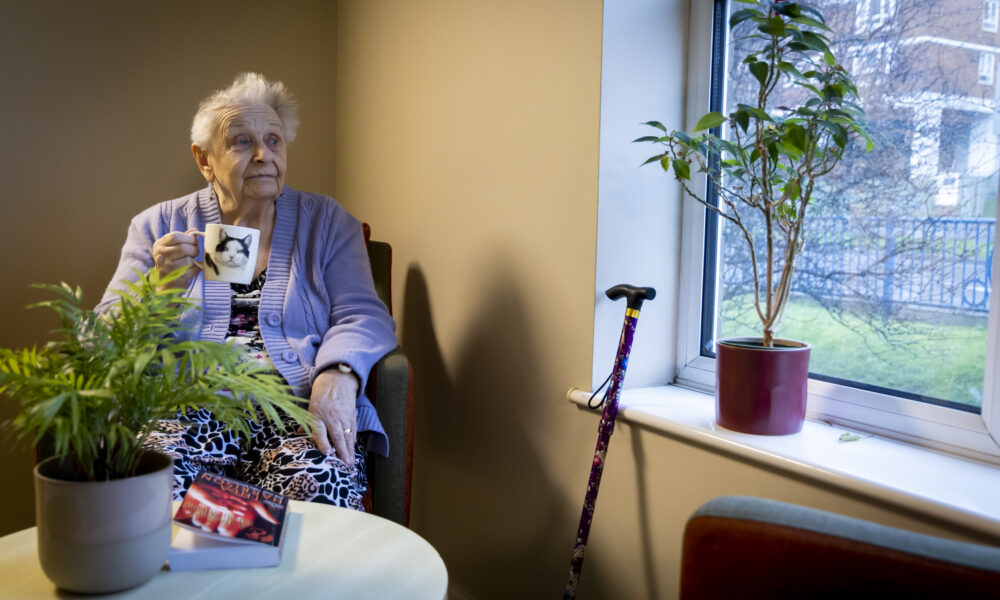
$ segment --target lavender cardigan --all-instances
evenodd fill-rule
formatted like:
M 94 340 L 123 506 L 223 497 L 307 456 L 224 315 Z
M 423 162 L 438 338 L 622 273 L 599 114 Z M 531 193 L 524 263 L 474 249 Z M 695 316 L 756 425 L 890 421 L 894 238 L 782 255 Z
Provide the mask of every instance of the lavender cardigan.
M 276 215 L 265 284 L 259 306 L 261 336 L 276 368 L 300 397 L 307 398 L 317 374 L 336 363 L 348 363 L 360 377 L 362 392 L 373 365 L 396 346 L 395 324 L 375 291 L 360 223 L 331 198 L 285 187 L 276 202 Z M 97 310 L 107 310 L 118 298 L 111 290 L 124 288 L 120 280 L 136 280 L 136 269 L 143 272 L 153 268 L 152 246 L 155 240 L 172 231 L 203 230 L 206 223 L 221 223 L 220 208 L 207 189 L 152 206 L 132 219 L 116 272 Z M 201 274 L 190 282 L 187 295 L 201 301 L 201 310 L 189 309 L 183 318 L 193 339 L 223 341 L 227 333 L 230 319 L 230 284 L 205 280 Z M 388 440 L 371 402 L 361 392 L 357 402 L 357 431 L 370 431 L 368 450 L 388 456 Z

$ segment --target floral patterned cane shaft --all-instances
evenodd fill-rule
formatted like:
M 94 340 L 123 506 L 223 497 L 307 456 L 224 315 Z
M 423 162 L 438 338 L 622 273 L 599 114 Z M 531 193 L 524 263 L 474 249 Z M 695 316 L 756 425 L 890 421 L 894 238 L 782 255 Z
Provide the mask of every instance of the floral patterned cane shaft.
M 639 310 L 629 309 L 626 313 L 626 317 L 617 353 L 615 366 L 611 383 L 605 397 L 605 405 L 598 433 L 598 438 L 587 488 L 576 540 L 574 545 L 569 577 L 563 598 L 567 600 L 574 598 L 579 580 L 599 487 L 610 437 L 613 432 L 620 393 L 628 363 L 629 355 L 635 331 Z

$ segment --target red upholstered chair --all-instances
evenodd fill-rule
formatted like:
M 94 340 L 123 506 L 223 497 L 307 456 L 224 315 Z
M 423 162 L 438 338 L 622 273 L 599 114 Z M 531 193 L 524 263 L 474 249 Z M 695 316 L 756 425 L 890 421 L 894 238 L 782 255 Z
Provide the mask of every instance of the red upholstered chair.
M 413 415 L 414 393 L 412 368 L 402 349 L 398 348 L 377 362 L 369 379 L 367 394 L 372 401 L 389 439 L 390 457 L 371 456 L 368 462 L 369 491 L 366 495 L 366 509 L 370 512 L 404 525 L 409 522 L 413 448 Z M 392 249 L 388 243 L 372 240 L 369 224 L 364 224 L 364 233 L 377 292 L 392 315 L 391 282 Z
M 983 546 L 919 534 L 813 509 L 760 498 L 729 496 L 711 500 L 693 514 L 684 533 L 680 598 L 686 600 L 707 599 L 866 598 L 963 598 L 1000 598 L 1000 547 Z

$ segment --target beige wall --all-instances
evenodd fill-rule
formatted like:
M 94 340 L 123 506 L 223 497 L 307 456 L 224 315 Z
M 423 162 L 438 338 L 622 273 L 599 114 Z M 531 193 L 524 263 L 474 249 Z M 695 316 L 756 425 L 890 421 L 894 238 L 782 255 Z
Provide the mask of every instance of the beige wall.
M 395 246 L 394 295 L 400 338 L 417 371 L 417 405 L 413 527 L 440 549 L 456 591 L 472 599 L 553 598 L 562 590 L 596 436 L 597 419 L 570 406 L 563 396 L 569 385 L 587 386 L 591 378 L 602 20 L 600 0 L 473 2 L 461 0 L 339 2 L 336 196 Z M 701 503 L 718 495 L 743 493 L 792 501 L 919 530 L 960 537 L 962 533 L 876 503 L 751 465 L 621 423 L 613 438 L 584 570 L 580 598 L 672 598 L 677 592 L 681 533 L 688 515 Z
M 595 0 L 480 2 L 439 0 L 340 2 L 338 16 L 337 197 L 394 246 L 394 298 L 401 340 L 418 374 L 413 526 L 437 545 L 455 581 L 477 597 L 518 598 L 535 591 L 554 597 L 565 573 L 578 493 L 582 493 L 595 421 L 569 407 L 563 398 L 568 385 L 589 382 L 592 333 L 600 75 L 601 1 Z
M 55 323 L 43 312 L 21 310 L 38 296 L 29 283 L 66 281 L 84 288 L 87 299 L 95 303 L 112 273 L 130 216 L 152 203 L 181 195 L 203 185 L 189 152 L 188 127 L 199 99 L 228 83 L 238 71 L 256 70 L 286 82 L 302 101 L 302 130 L 290 150 L 288 183 L 332 194 L 334 186 L 334 129 L 335 7 L 323 0 L 282 2 L 279 14 L 272 2 L 254 1 L 89 2 L 0 0 L 0 118 L 4 141 L 0 146 L 0 273 L 2 283 L 0 346 L 38 343 Z M 30 454 L 0 445 L 0 535 L 33 522 Z M 6 402 L 0 420 L 9 416 Z

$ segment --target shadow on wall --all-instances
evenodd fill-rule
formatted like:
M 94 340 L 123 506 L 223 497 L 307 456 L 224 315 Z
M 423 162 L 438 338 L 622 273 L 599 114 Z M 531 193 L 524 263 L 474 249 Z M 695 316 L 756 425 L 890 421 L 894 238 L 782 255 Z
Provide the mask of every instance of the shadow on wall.
M 545 425 L 538 422 L 537 403 L 551 401 L 540 388 L 545 367 L 544 357 L 537 355 L 539 332 L 531 324 L 511 266 L 492 256 L 482 272 L 490 272 L 488 288 L 468 292 L 469 302 L 480 302 L 456 352 L 449 352 L 452 364 L 447 364 L 435 332 L 428 285 L 419 266 L 409 267 L 404 292 L 402 343 L 414 367 L 416 388 L 413 526 L 440 551 L 455 585 L 475 599 L 553 597 L 559 593 L 567 575 L 577 514 L 567 514 L 568 503 L 540 465 L 536 448 L 544 446 Z M 597 565 L 590 565 L 586 589 L 596 597 L 607 597 L 600 589 Z M 580 473 L 581 502 L 586 480 Z M 447 317 L 462 318 L 468 310 Z

